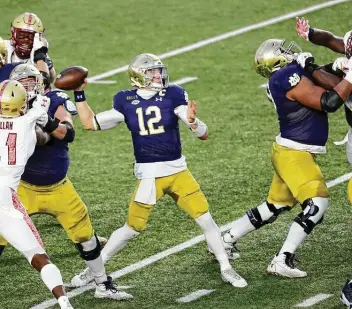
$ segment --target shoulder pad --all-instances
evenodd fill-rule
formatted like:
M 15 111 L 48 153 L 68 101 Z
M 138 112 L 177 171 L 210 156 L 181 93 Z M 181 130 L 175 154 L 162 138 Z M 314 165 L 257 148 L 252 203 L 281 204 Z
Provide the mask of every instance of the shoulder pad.
M 274 88 L 278 90 L 279 89 L 282 91 L 286 92 L 290 90 L 297 85 L 300 81 L 302 76 L 305 76 L 306 74 L 302 67 L 300 66 L 295 62 L 292 63 L 274 73 L 270 78 L 269 81 L 269 85 L 270 89 Z

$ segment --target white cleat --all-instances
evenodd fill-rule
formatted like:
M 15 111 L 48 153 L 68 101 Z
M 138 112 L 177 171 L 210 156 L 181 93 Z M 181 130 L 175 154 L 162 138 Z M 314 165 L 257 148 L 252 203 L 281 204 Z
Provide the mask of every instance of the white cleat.
M 84 286 L 88 284 L 94 280 L 94 276 L 93 275 L 89 268 L 87 268 L 79 274 L 74 276 L 71 281 L 71 286 L 74 287 L 80 287 Z
M 284 252 L 284 253 L 276 255 L 268 266 L 266 271 L 270 274 L 281 276 L 289 278 L 302 278 L 307 276 L 307 273 L 297 268 L 294 264 L 295 254 L 290 253 L 288 252 Z
M 100 244 L 101 249 L 103 249 L 107 242 L 108 241 L 107 238 L 99 236 L 97 236 L 98 240 Z
M 229 268 L 222 271 L 221 272 L 221 276 L 223 281 L 228 283 L 235 287 L 243 288 L 247 286 L 248 285 L 245 279 L 240 276 L 233 268 Z
M 95 292 L 95 298 L 104 298 L 118 300 L 129 300 L 134 299 L 132 295 L 118 289 L 119 288 L 113 284 L 111 276 L 108 276 L 106 281 L 102 283 L 97 285 Z
M 239 259 L 240 257 L 239 249 L 236 246 L 236 242 L 232 241 L 226 241 L 229 237 L 231 238 L 231 234 L 228 232 L 224 234 L 223 238 L 222 236 L 223 245 L 224 247 L 229 260 L 231 261 L 234 260 Z M 214 255 L 213 251 L 208 247 L 208 251 L 212 254 Z M 230 236 L 227 236 L 227 234 L 230 235 Z
M 236 246 L 236 243 L 229 243 L 224 241 L 223 244 L 229 260 L 235 260 L 240 258 L 240 255 L 239 250 Z

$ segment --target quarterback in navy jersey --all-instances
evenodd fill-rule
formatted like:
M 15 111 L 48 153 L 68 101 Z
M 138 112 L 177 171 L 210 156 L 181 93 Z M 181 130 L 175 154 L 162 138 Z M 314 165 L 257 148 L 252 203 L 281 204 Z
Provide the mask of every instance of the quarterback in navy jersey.
M 352 88 L 352 72 L 346 75 L 345 79 L 339 83 L 329 91 L 313 83 L 313 78 L 324 76 L 334 81 L 336 77 L 326 72 L 313 72 L 311 62 L 312 58 L 310 53 L 295 53 L 293 48 L 297 45 L 293 42 L 285 48 L 285 40 L 271 39 L 262 43 L 255 54 L 255 67 L 258 74 L 269 79 L 267 90 L 268 99 L 274 103 L 278 116 L 280 132 L 273 145 L 271 160 L 274 168 L 274 175 L 266 201 L 260 205 L 247 211 L 245 215 L 237 220 L 229 231 L 222 236 L 225 246 L 234 247 L 235 243 L 243 236 L 272 222 L 285 210 L 290 210 L 297 202 L 301 205 L 302 211 L 295 219 L 291 226 L 287 237 L 281 249 L 268 266 L 266 272 L 290 278 L 305 277 L 307 273 L 297 268 L 294 262 L 296 249 L 312 231 L 314 227 L 322 222 L 324 214 L 328 206 L 328 190 L 322 173 L 314 158 L 316 154 L 324 154 L 326 150 L 325 146 L 328 136 L 328 113 L 335 112 L 351 94 Z M 352 68 L 352 62 L 347 65 Z
M 81 122 L 86 130 L 106 130 L 114 127 L 124 121 L 131 133 L 134 150 L 135 160 L 134 171 L 137 181 L 135 190 L 130 201 L 127 221 L 125 225 L 113 232 L 102 252 L 104 262 L 108 261 L 111 257 L 123 248 L 129 240 L 137 236 L 146 228 L 149 215 L 155 203 L 166 194 L 171 196 L 177 204 L 193 218 L 203 230 L 206 241 L 220 264 L 222 279 L 237 287 L 245 287 L 248 283 L 237 274 L 230 264 L 221 240 L 220 232 L 209 211 L 207 201 L 198 183 L 187 168 L 186 160 L 181 151 L 181 144 L 178 119 L 190 128 L 195 136 L 204 141 L 208 138 L 208 130 L 206 125 L 196 117 L 196 102 L 188 100 L 188 95 L 184 89 L 175 85 L 169 85 L 167 69 L 159 58 L 151 54 L 140 54 L 131 61 L 128 72 L 131 83 L 134 89 L 120 91 L 114 96 L 112 109 L 95 115 L 87 104 L 83 90 L 85 83 L 75 93 L 76 106 Z M 77 286 L 87 284 L 92 278 L 87 269 L 72 279 L 71 283 Z
M 106 275 L 101 256 L 101 239 L 96 236 L 89 216 L 88 209 L 76 191 L 72 183 L 67 176 L 69 165 L 68 143 L 73 142 L 75 134 L 71 115 L 77 114 L 74 104 L 70 101 L 68 95 L 57 89 L 46 89 L 45 94 L 42 74 L 31 64 L 19 64 L 11 73 L 10 78 L 18 81 L 27 89 L 27 97 L 33 106 L 38 106 L 47 111 L 51 119 L 55 119 L 50 128 L 45 128 L 47 132 L 51 132 L 46 144 L 36 147 L 33 154 L 28 160 L 17 191 L 20 200 L 29 215 L 46 213 L 53 216 L 57 219 L 79 251 L 81 257 L 94 272 L 94 278 L 97 285 L 95 297 L 119 300 L 132 299 L 132 295 L 121 291 L 117 291 L 112 279 Z M 0 254 L 7 243 L 1 236 L 0 241 Z

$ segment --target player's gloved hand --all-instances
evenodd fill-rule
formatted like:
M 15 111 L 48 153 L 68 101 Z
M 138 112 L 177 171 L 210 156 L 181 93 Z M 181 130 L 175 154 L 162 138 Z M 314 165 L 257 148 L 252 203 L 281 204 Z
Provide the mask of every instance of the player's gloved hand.
M 297 35 L 306 40 L 309 41 L 309 31 L 310 27 L 309 24 L 309 20 L 306 20 L 303 16 L 302 18 L 296 17 L 296 29 Z
M 45 112 L 44 112 L 39 116 L 41 117 L 37 118 L 36 123 L 42 127 L 46 126 L 46 125 L 48 122 L 49 117 L 47 113 Z
M 352 31 L 348 31 L 344 36 L 343 41 L 344 39 L 345 51 L 345 55 L 349 60 L 352 56 Z
M 46 57 L 46 53 L 48 52 L 48 48 L 47 48 L 45 43 L 40 40 L 40 36 L 39 33 L 36 33 L 34 37 L 33 46 L 30 54 L 30 58 L 33 63 L 35 63 L 40 60 L 42 60 L 44 61 Z
M 337 72 L 338 71 L 340 70 L 341 71 L 345 74 L 347 74 L 349 70 L 347 66 L 347 64 L 349 60 L 345 57 L 338 57 L 334 62 L 332 66 L 332 69 Z
M 308 66 L 313 64 L 314 62 L 314 58 L 311 53 L 307 52 L 301 52 L 303 53 L 298 53 L 294 55 L 294 58 L 299 65 L 304 69 L 306 69 Z
M 344 79 L 348 81 L 348 82 L 352 84 L 352 58 L 348 59 L 348 60 L 346 64 L 346 68 L 348 69 L 348 71 Z
M 41 108 L 42 109 L 47 113 L 50 105 L 50 99 L 46 97 L 41 95 L 37 95 L 37 96 L 34 100 L 32 104 L 33 107 Z

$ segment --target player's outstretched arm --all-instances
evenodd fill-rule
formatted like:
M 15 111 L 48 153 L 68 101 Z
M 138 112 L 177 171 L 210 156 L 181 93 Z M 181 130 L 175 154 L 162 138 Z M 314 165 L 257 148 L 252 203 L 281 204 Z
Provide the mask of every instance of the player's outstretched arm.
M 196 110 L 197 102 L 193 100 L 190 100 L 187 106 L 183 105 L 178 106 L 174 111 L 178 118 L 190 128 L 195 136 L 202 140 L 207 140 L 208 138 L 208 129 L 205 123 L 204 123 L 199 119 L 196 116 Z
M 321 110 L 329 113 L 334 112 L 343 105 L 344 101 L 351 95 L 352 89 L 352 72 L 347 74 L 345 78 L 330 91 L 327 91 L 321 87 L 314 85 L 307 77 L 303 76 L 300 79 L 297 85 L 286 93 L 286 97 L 291 100 L 299 102 L 304 105 L 317 110 Z M 352 67 L 352 62 L 350 63 L 351 67 Z
M 80 121 L 82 125 L 85 130 L 98 130 L 98 129 L 94 124 L 94 119 L 95 115 L 94 113 L 88 104 L 88 103 L 85 96 L 84 90 L 87 84 L 87 80 L 85 80 L 85 82 L 78 88 L 74 90 L 74 97 L 78 114 Z
M 120 113 L 117 110 L 113 109 L 99 113 L 96 116 L 88 104 L 83 90 L 87 84 L 87 79 L 85 81 L 78 89 L 74 90 L 74 94 L 77 111 L 82 125 L 85 130 L 105 130 L 110 129 L 115 127 L 119 124 L 124 121 L 124 116 Z
M 345 54 L 345 47 L 344 42 L 342 37 L 336 36 L 331 32 L 321 29 L 313 28 L 309 25 L 309 21 L 302 17 L 296 17 L 296 29 L 297 35 L 304 39 L 309 41 L 316 45 L 324 46 L 338 53 Z

